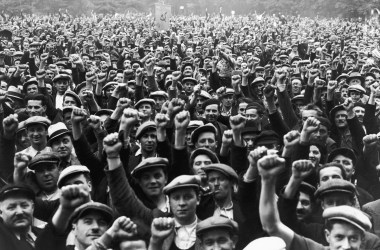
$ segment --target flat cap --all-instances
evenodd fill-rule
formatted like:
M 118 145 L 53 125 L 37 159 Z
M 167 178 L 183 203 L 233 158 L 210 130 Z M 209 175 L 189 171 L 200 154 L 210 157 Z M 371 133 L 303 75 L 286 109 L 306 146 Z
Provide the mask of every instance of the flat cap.
M 354 84 L 356 85 L 353 85 L 349 86 L 347 90 L 349 91 L 347 92 L 353 91 L 360 92 L 358 93 L 365 94 L 366 92 L 366 90 L 360 85 Z
M 57 122 L 59 123 L 52 124 L 48 129 L 48 137 L 49 135 L 48 145 L 51 145 L 52 141 L 53 141 L 59 137 L 63 135 L 70 134 L 71 134 L 69 130 L 67 129 L 66 125 L 62 122 Z
M 118 83 L 114 81 L 113 81 L 106 83 L 102 88 L 102 90 L 105 90 L 110 87 L 114 87 L 118 85 Z
M 191 120 L 189 123 L 188 127 L 186 128 L 189 129 L 194 129 L 204 125 L 203 121 L 199 120 Z
M 160 157 L 150 157 L 143 160 L 131 171 L 131 175 L 134 177 L 138 177 L 141 172 L 144 171 L 145 171 L 151 168 L 160 167 L 164 169 L 165 172 L 167 168 L 169 164 L 169 163 L 168 159 Z
M 199 95 L 199 96 L 204 98 L 207 99 L 211 99 L 212 97 L 209 93 L 203 90 L 202 89 Z
M 344 205 L 342 206 L 330 207 L 325 209 L 322 215 L 324 219 L 329 220 L 340 220 L 349 223 L 362 231 L 367 231 L 371 229 L 372 225 L 369 218 L 361 211 L 358 209 L 354 207 Z
M 153 99 L 149 98 L 144 98 L 140 100 L 133 106 L 137 109 L 138 109 L 141 104 L 146 103 L 150 104 L 153 108 L 156 104 L 156 103 Z
M 217 130 L 215 126 L 210 123 L 207 123 L 206 125 L 200 126 L 194 130 L 191 134 L 191 141 L 194 145 L 198 139 L 199 135 L 202 133 L 207 132 L 211 132 L 217 135 Z
M 355 153 L 351 149 L 347 148 L 336 148 L 328 155 L 327 162 L 332 162 L 336 156 L 341 155 L 351 159 L 353 163 L 353 165 L 355 165 L 357 160 Z
M 99 212 L 103 214 L 108 224 L 111 224 L 113 221 L 114 214 L 112 209 L 108 206 L 98 202 L 88 202 L 76 208 L 70 218 L 70 222 L 73 223 L 77 222 L 82 216 L 86 211 L 94 211 Z
M 76 102 L 77 102 L 77 107 L 80 107 L 82 104 L 80 97 L 74 92 L 70 90 L 67 90 L 64 95 L 63 99 L 65 99 L 66 95 L 67 96 L 73 97 Z
M 8 184 L 1 188 L 0 193 L 0 201 L 2 201 L 8 198 L 8 197 L 12 197 L 12 195 L 21 195 L 25 197 L 30 199 L 35 200 L 35 194 L 33 190 L 30 187 L 23 184 Z
M 210 159 L 212 163 L 219 163 L 219 160 L 217 156 L 214 152 L 207 148 L 198 148 L 193 151 L 190 156 L 190 165 L 193 166 L 194 160 L 197 156 L 202 155 L 207 155 Z
M 274 143 L 278 143 L 280 142 L 280 138 L 278 134 L 272 130 L 264 130 L 256 137 L 254 142 L 255 146 L 260 145 L 265 145 Z
M 157 127 L 156 128 L 156 123 L 152 121 L 148 121 L 143 123 L 138 127 L 138 128 L 136 132 L 136 138 L 139 139 L 147 130 L 152 129 L 156 129 Z
M 231 88 L 226 88 L 226 91 L 222 94 L 223 98 L 225 96 L 230 96 L 235 94 L 235 91 Z
M 316 198 L 319 198 L 324 195 L 330 193 L 338 192 L 342 193 L 346 193 L 353 196 L 356 192 L 356 188 L 355 187 L 351 182 L 341 179 L 331 179 L 325 182 L 322 182 L 318 189 L 316 190 L 315 195 Z
M 157 91 L 151 92 L 149 96 L 152 97 L 157 96 L 161 96 L 165 98 L 168 98 L 168 94 L 164 91 L 161 90 Z
M 280 238 L 275 236 L 270 236 L 272 237 L 265 237 L 259 238 L 249 243 L 243 250 L 285 250 L 286 248 L 286 244 L 284 240 Z
M 59 80 L 69 80 L 67 81 L 71 80 L 71 77 L 69 75 L 65 74 L 60 74 L 56 75 L 53 79 L 53 82 L 55 82 Z
M 54 152 L 45 152 L 43 153 L 37 154 L 36 156 L 32 158 L 28 166 L 29 169 L 33 170 L 37 169 L 40 165 L 48 163 L 51 164 L 58 164 L 60 160 L 59 156 Z
M 304 101 L 304 95 L 298 95 L 294 96 L 291 100 L 292 104 L 293 103 L 297 101 Z
M 112 115 L 113 111 L 112 109 L 102 109 L 98 110 L 95 114 L 96 116 L 109 115 L 109 116 Z
M 219 172 L 223 174 L 227 177 L 232 179 L 236 181 L 238 180 L 238 176 L 234 169 L 231 167 L 225 164 L 219 163 L 215 163 L 203 167 L 202 169 L 206 172 L 206 174 L 210 172 L 211 171 L 215 171 Z
M 163 191 L 165 194 L 169 194 L 174 191 L 181 188 L 193 188 L 197 190 L 199 190 L 200 186 L 200 182 L 196 175 L 180 175 L 174 179 L 167 185 L 164 187 Z
M 238 226 L 237 222 L 236 222 L 225 217 L 219 216 L 212 216 L 202 221 L 197 224 L 196 233 L 198 237 L 202 235 L 205 232 L 214 229 L 224 229 L 234 234 L 237 234 L 239 229 Z
M 33 116 L 29 118 L 25 121 L 25 125 L 26 129 L 27 127 L 32 125 L 39 124 L 44 125 L 47 129 L 50 126 L 51 122 L 48 118 L 40 116 Z
M 253 85 L 254 85 L 261 82 L 262 83 L 266 82 L 265 81 L 264 78 L 260 77 L 256 77 L 252 83 L 250 84 Z
M 354 79 L 359 79 L 363 85 L 365 80 L 364 77 L 358 72 L 352 72 L 347 79 L 347 82 L 349 82 Z
M 191 82 L 195 85 L 199 84 L 198 83 L 196 79 L 192 77 L 184 77 L 182 80 L 182 84 L 184 84 L 186 82 Z
M 72 175 L 80 173 L 90 173 L 90 171 L 86 166 L 80 165 L 73 165 L 66 168 L 60 173 L 57 183 L 58 188 L 61 188 L 63 185 L 63 181 L 68 177 L 71 175 Z

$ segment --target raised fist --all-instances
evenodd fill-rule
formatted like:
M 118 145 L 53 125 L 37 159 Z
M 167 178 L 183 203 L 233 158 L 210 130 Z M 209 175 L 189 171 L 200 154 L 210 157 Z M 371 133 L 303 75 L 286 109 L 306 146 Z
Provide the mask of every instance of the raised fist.
M 290 148 L 291 148 L 298 144 L 300 139 L 300 133 L 298 131 L 294 130 L 293 131 L 289 131 L 284 137 L 284 143 L 285 147 Z
M 170 120 L 170 119 L 167 114 L 159 113 L 155 116 L 155 121 L 157 128 L 158 129 L 162 128 L 162 129 L 166 128 L 166 127 L 168 124 Z
M 15 154 L 14 161 L 14 168 L 19 171 L 22 171 L 26 169 L 29 163 L 29 162 L 32 158 L 31 156 L 20 152 L 19 152 Z
M 74 108 L 72 112 L 71 117 L 72 123 L 79 123 L 83 121 L 87 118 L 87 114 L 86 110 L 77 108 Z
M 16 114 L 10 114 L 10 115 L 6 117 L 3 121 L 4 136 L 5 135 L 12 136 L 15 134 L 18 127 L 18 115 Z
M 94 115 L 90 115 L 90 116 L 87 120 L 89 124 L 89 126 L 93 128 L 94 131 L 96 131 L 100 129 L 101 125 L 101 121 L 99 116 Z
M 275 90 L 275 89 L 272 85 L 268 84 L 264 89 L 264 91 L 263 92 L 266 99 L 270 99 L 274 98 Z
M 238 75 L 233 75 L 232 78 L 232 86 L 234 87 L 240 84 L 241 82 L 241 77 Z
M 177 114 L 176 113 L 175 120 L 175 126 L 176 130 L 186 130 L 187 126 L 188 127 L 190 120 L 190 115 L 188 111 L 182 111 Z
M 140 119 L 139 118 L 139 113 L 137 110 L 130 108 L 126 108 L 128 109 L 124 109 L 122 118 L 121 123 L 128 127 L 128 128 L 132 128 L 134 126 L 138 123 Z
M 248 159 L 250 163 L 250 165 L 255 165 L 261 157 L 267 155 L 267 151 L 268 149 L 264 146 L 260 146 L 255 149 L 249 152 Z
M 96 74 L 93 72 L 87 72 L 86 75 L 86 80 L 87 82 L 91 82 L 92 83 L 96 78 Z
M 299 179 L 304 179 L 311 173 L 314 168 L 314 164 L 309 160 L 298 160 L 292 163 L 292 174 L 294 178 Z
M 277 176 L 281 173 L 283 172 L 285 165 L 285 159 L 281 158 L 277 155 L 273 154 L 274 155 L 269 155 L 265 156 L 258 160 L 257 165 L 261 176 L 263 180 L 271 179 Z
M 337 81 L 331 80 L 328 82 L 327 89 L 329 91 L 333 91 L 337 88 L 338 84 Z
M 309 135 L 314 132 L 319 128 L 320 122 L 317 118 L 313 117 L 308 117 L 308 119 L 304 122 L 302 132 L 304 132 Z
M 369 147 L 374 146 L 379 142 L 379 138 L 380 134 L 370 134 L 363 137 L 363 142 L 365 146 L 365 147 Z
M 36 77 L 39 81 L 40 80 L 44 79 L 46 75 L 46 71 L 43 69 L 39 70 L 36 72 Z
M 347 98 L 344 102 L 343 105 L 344 109 L 348 112 L 352 111 L 354 107 L 354 104 L 351 98 Z
M 172 81 L 179 81 L 179 80 L 181 77 L 182 73 L 179 71 L 174 71 L 172 74 Z
M 161 218 L 155 218 L 152 223 L 151 230 L 152 235 L 152 239 L 158 240 L 162 241 L 168 237 L 174 229 L 174 220 L 173 218 L 163 217 Z
M 106 153 L 108 158 L 115 158 L 119 157 L 119 153 L 121 149 L 122 145 L 118 138 L 119 134 L 116 132 L 114 133 L 109 134 L 104 138 L 103 142 L 103 146 L 104 150 Z
M 238 115 L 232 116 L 230 118 L 230 125 L 232 130 L 234 131 L 239 130 L 241 131 L 245 126 L 246 122 L 246 118 L 243 116 L 239 114 Z
M 120 98 L 117 103 L 116 108 L 123 110 L 131 105 L 131 100 L 128 98 L 123 98 L 125 97 L 121 98 Z
M 107 230 L 107 233 L 111 236 L 113 240 L 117 242 L 122 241 L 129 240 L 137 234 L 137 226 L 135 223 L 125 216 L 121 216 L 114 221 L 112 226 Z
M 90 201 L 90 192 L 88 186 L 83 184 L 72 184 L 74 185 L 69 185 L 61 187 L 61 194 L 60 203 L 63 209 L 72 211 L 74 210 L 81 205 L 86 203 Z

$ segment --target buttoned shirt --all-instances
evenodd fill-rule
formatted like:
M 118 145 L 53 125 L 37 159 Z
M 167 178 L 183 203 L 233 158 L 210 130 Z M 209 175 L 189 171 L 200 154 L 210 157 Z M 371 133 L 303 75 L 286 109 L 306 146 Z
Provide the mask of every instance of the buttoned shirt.
M 188 225 L 181 225 L 176 219 L 175 222 L 175 231 L 176 235 L 174 241 L 176 245 L 179 249 L 188 249 L 194 245 L 196 240 L 196 228 L 198 220 L 197 217 L 194 222 Z

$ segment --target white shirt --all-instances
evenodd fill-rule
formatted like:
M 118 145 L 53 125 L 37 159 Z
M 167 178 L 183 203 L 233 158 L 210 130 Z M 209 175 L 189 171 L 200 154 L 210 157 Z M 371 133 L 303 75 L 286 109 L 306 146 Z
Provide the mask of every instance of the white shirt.
M 222 216 L 227 218 L 231 220 L 233 220 L 233 203 L 231 202 L 232 203 L 228 206 L 224 208 L 222 208 L 217 205 L 216 204 L 216 208 L 214 212 L 214 216 Z
M 56 109 L 61 109 L 62 111 L 63 105 L 63 95 L 59 95 L 57 92 L 55 100 L 55 105 Z
M 188 249 L 194 245 L 196 240 L 196 228 L 198 219 L 196 217 L 195 221 L 189 225 L 181 225 L 181 224 L 175 220 L 175 232 L 176 234 L 174 242 L 179 249 Z

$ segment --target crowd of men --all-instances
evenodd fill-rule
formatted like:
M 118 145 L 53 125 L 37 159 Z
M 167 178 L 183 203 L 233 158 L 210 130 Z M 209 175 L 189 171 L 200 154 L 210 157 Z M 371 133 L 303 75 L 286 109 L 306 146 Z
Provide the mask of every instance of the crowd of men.
M 67 14 L 4 16 L 0 24 L 12 32 L 12 38 L 0 40 L 0 249 L 14 250 L 47 249 L 101 250 L 106 249 L 147 249 L 151 250 L 198 249 L 251 250 L 380 249 L 380 168 L 379 161 L 380 139 L 380 69 L 379 34 L 377 24 L 364 21 L 352 22 L 346 20 L 268 15 L 232 16 L 175 16 L 170 21 L 170 30 L 156 30 L 153 18 L 144 14 L 73 16 Z

